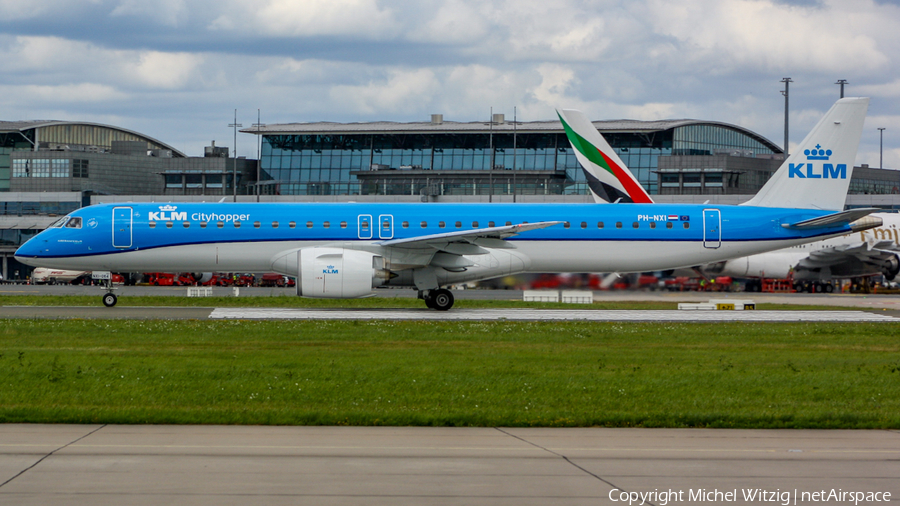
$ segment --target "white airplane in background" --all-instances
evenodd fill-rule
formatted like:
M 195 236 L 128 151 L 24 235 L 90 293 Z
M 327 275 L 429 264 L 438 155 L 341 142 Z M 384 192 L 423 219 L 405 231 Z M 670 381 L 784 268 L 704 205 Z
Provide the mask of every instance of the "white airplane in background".
M 793 272 L 793 279 L 806 288 L 817 287 L 817 291 L 833 289 L 830 280 L 879 275 L 883 275 L 889 280 L 895 279 L 900 269 L 900 213 L 872 213 L 872 217 L 880 218 L 884 224 L 876 228 L 819 241 L 768 252 L 696 266 L 693 271 L 708 276 L 729 276 L 739 278 L 786 278 Z M 595 202 L 600 203 L 618 202 L 655 203 L 590 121 L 579 111 L 563 110 L 558 113 L 578 159 L 584 171 Z M 805 176 L 805 164 L 794 164 L 793 176 Z M 746 204 L 753 205 L 755 198 Z

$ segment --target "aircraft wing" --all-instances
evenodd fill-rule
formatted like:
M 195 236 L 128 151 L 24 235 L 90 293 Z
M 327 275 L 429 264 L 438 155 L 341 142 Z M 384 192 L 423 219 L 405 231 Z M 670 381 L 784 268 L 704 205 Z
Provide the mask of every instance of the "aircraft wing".
M 480 255 L 489 254 L 491 249 L 516 249 L 515 245 L 505 240 L 520 233 L 544 228 L 558 224 L 563 221 L 544 221 L 546 222 L 527 223 L 505 226 L 456 231 L 409 238 L 385 240 L 375 243 L 389 251 L 392 269 L 401 270 L 428 266 L 444 268 L 450 271 L 462 271 L 474 266 L 476 262 L 463 255 Z
M 447 252 L 458 254 L 485 254 L 484 250 L 476 252 L 474 248 L 466 248 L 465 245 L 488 248 L 515 249 L 514 245 L 504 239 L 529 231 L 546 228 L 564 222 L 560 221 L 544 221 L 546 222 L 526 223 L 497 227 L 484 228 L 443 233 L 400 239 L 392 239 L 379 242 L 379 245 L 387 247 L 418 249 L 427 248 L 440 250 L 454 249 L 467 252 L 456 253 L 452 251 Z M 461 248 L 451 246 L 453 245 L 463 246 Z
M 867 265 L 879 266 L 889 261 L 898 254 L 898 250 L 893 241 L 887 240 L 883 240 L 875 242 L 861 242 L 857 244 L 836 246 L 814 251 L 807 257 L 799 261 L 797 266 L 802 268 L 815 269 L 832 266 L 851 260 L 857 260 Z

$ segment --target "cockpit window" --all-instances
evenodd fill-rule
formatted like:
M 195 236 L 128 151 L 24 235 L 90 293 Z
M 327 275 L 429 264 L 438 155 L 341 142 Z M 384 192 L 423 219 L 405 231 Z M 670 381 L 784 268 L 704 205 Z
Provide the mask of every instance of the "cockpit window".
M 66 228 L 70 228 L 81 229 L 82 227 L 82 218 L 80 217 L 71 217 L 67 223 L 65 225 Z
M 68 216 L 65 216 L 52 223 L 48 228 L 61 228 L 63 225 L 69 218 Z

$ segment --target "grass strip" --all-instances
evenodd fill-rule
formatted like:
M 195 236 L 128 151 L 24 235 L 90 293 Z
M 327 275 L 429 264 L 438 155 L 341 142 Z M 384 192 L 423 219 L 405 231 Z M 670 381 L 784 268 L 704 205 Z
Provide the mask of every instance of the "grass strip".
M 305 321 L 33 320 L 0 320 L 0 422 L 67 423 L 105 423 L 454 426 L 591 426 L 900 429 L 900 325 L 891 323 L 714 323 L 468 322 Z

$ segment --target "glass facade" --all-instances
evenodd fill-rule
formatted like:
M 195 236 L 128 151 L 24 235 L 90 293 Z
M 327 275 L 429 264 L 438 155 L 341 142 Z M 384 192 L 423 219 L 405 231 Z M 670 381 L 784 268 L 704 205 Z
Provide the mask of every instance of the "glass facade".
M 707 124 L 699 124 L 679 127 L 673 130 L 673 154 L 680 155 L 710 155 L 733 151 L 745 151 L 744 155 L 750 154 L 755 155 L 774 154 L 773 150 L 757 140 L 739 131 L 722 126 Z
M 428 193 L 435 195 L 452 194 L 482 195 L 487 194 L 589 194 L 589 189 L 582 170 L 564 134 L 560 132 L 524 133 L 444 133 L 371 133 L 331 135 L 315 134 L 264 135 L 262 141 L 261 168 L 261 184 L 277 188 L 273 193 L 298 195 L 415 194 L 426 188 L 438 188 Z M 657 193 L 656 169 L 659 157 L 673 154 L 673 129 L 650 133 L 608 133 L 604 136 L 649 193 Z M 721 141 L 716 135 L 700 130 L 685 138 L 683 145 L 698 145 Z M 389 178 L 379 178 L 376 171 L 392 171 Z M 722 147 L 741 148 L 752 144 L 745 143 Z
M 6 192 L 10 191 L 10 179 L 12 176 L 11 159 L 10 155 L 15 151 L 29 151 L 33 150 L 33 131 L 27 131 L 25 132 L 0 132 L 0 192 Z
M 30 215 L 65 215 L 81 207 L 81 202 L 28 201 L 22 202 L 4 201 L 0 201 L 0 216 L 5 215 L 13 215 L 17 216 Z

